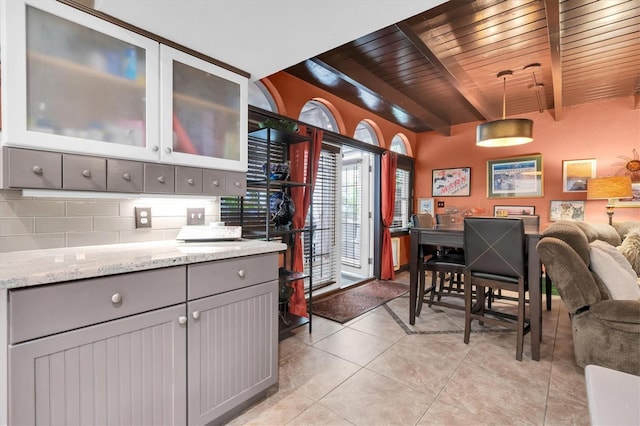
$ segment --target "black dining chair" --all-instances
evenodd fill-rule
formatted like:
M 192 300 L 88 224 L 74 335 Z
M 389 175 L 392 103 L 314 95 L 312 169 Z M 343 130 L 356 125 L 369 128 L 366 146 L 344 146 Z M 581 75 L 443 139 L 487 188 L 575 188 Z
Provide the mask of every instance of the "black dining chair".
M 516 360 L 522 360 L 524 335 L 530 330 L 530 321 L 525 316 L 526 291 L 528 291 L 526 255 L 526 241 L 523 220 L 516 218 L 464 218 L 464 246 L 466 263 L 464 270 L 465 321 L 464 342 L 469 343 L 472 320 L 479 320 L 481 324 L 485 322 L 514 329 L 517 333 Z M 499 289 L 517 292 L 517 315 L 500 309 L 495 304 L 491 307 L 485 307 L 485 300 L 491 297 L 492 292 Z M 475 286 L 476 303 L 472 301 L 472 290 Z
M 426 299 L 429 306 L 435 304 L 460 309 L 460 305 L 456 305 L 442 300 L 442 294 L 444 289 L 450 290 L 451 286 L 457 286 L 458 292 L 462 292 L 461 288 L 464 264 L 464 256 L 449 254 L 440 247 L 428 246 L 421 247 L 423 258 L 422 268 L 424 273 L 428 271 L 431 273 L 431 284 L 429 288 L 426 288 L 425 275 L 423 272 L 419 279 L 418 298 L 416 306 L 416 315 L 419 317 L 427 292 L 430 298 Z M 419 217 L 423 215 L 413 215 L 412 220 L 414 227 L 431 227 L 433 224 L 427 224 L 428 219 Z

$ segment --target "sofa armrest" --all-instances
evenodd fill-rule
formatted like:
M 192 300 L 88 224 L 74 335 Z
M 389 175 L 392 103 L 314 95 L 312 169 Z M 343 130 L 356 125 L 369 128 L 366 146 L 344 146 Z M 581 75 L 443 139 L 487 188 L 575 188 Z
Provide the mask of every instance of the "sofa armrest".
M 607 321 L 632 324 L 640 324 L 640 300 L 604 300 L 592 306 L 589 311 L 595 318 Z

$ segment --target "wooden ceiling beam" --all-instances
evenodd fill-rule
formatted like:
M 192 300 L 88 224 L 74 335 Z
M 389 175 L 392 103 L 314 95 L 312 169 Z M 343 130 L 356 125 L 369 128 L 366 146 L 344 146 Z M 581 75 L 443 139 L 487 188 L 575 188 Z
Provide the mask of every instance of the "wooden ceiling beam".
M 549 46 L 551 58 L 551 69 L 553 90 L 554 106 L 554 119 L 559 122 L 562 118 L 563 110 L 562 66 L 560 26 L 560 17 L 559 0 L 544 0 L 545 11 L 548 30 Z
M 415 47 L 441 74 L 469 103 L 481 115 L 488 120 L 493 120 L 501 117 L 501 113 L 497 107 L 493 105 L 480 91 L 476 85 L 451 54 L 445 51 L 437 51 L 435 40 L 431 39 L 430 31 L 425 33 L 428 39 L 419 36 L 405 20 L 396 24 L 396 26 Z
M 445 136 L 451 136 L 451 125 L 428 109 L 413 100 L 396 89 L 352 59 L 340 56 L 340 59 L 328 63 L 316 58 L 309 59 L 315 63 L 315 64 L 338 76 L 361 90 L 364 90 L 374 96 L 378 96 L 393 104 L 397 105 L 401 108 L 408 114 L 421 120 L 437 132 Z

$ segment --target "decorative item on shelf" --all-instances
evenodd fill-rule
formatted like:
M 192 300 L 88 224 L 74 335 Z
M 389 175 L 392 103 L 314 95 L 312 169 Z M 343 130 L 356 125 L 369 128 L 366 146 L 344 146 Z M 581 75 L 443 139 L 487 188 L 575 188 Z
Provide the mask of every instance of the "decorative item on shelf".
M 292 198 L 284 192 L 279 191 L 272 194 L 269 199 L 269 209 L 271 221 L 276 227 L 276 229 L 283 230 L 288 230 L 295 212 L 295 207 Z
M 267 173 L 267 162 L 263 163 L 262 168 L 263 172 L 265 176 L 272 180 L 276 180 L 285 181 L 289 179 L 290 175 L 290 161 L 280 163 L 272 162 L 269 165 L 270 170 Z
M 503 90 L 502 119 L 483 123 L 477 126 L 477 132 L 476 145 L 483 147 L 501 147 L 519 145 L 533 142 L 532 133 L 533 122 L 529 119 L 506 119 L 506 77 L 514 74 L 511 70 L 506 70 L 498 73 L 497 77 L 503 79 Z
M 587 200 L 605 199 L 608 200 L 606 207 L 606 211 L 609 218 L 609 224 L 612 225 L 612 217 L 614 213 L 614 205 L 617 199 L 624 198 L 628 198 L 633 196 L 631 178 L 630 176 L 608 176 L 610 177 L 592 178 L 587 180 Z
M 257 124 L 261 128 L 270 128 L 274 129 L 279 130 L 294 132 L 298 129 L 297 123 L 291 121 L 285 120 L 277 120 L 268 118 Z

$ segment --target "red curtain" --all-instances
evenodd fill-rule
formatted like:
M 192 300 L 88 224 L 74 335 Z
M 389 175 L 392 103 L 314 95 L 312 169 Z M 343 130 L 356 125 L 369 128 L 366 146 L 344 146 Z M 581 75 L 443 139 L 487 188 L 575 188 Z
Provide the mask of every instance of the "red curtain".
M 312 130 L 310 136 L 312 142 L 313 152 L 310 152 L 310 142 L 292 143 L 289 148 L 290 172 L 290 180 L 296 182 L 303 182 L 312 186 L 291 187 L 291 197 L 295 207 L 295 211 L 292 223 L 294 229 L 302 229 L 305 224 L 307 214 L 311 201 L 318 168 L 323 135 L 323 130 Z M 307 308 L 304 292 L 304 280 L 297 280 L 291 284 L 295 291 L 290 301 L 289 311 L 295 315 L 308 317 Z M 293 262 L 292 269 L 296 272 L 303 272 L 304 268 L 303 261 L 303 250 L 301 233 L 295 233 L 294 237 Z M 299 126 L 299 134 L 308 135 L 307 126 Z
M 396 182 L 397 158 L 397 153 L 388 151 L 383 154 L 382 159 L 381 194 L 381 209 L 383 228 L 381 258 L 381 270 L 380 279 L 395 279 L 395 274 L 393 264 L 393 257 L 391 239 L 390 227 L 393 221 L 393 217 L 395 204 Z

